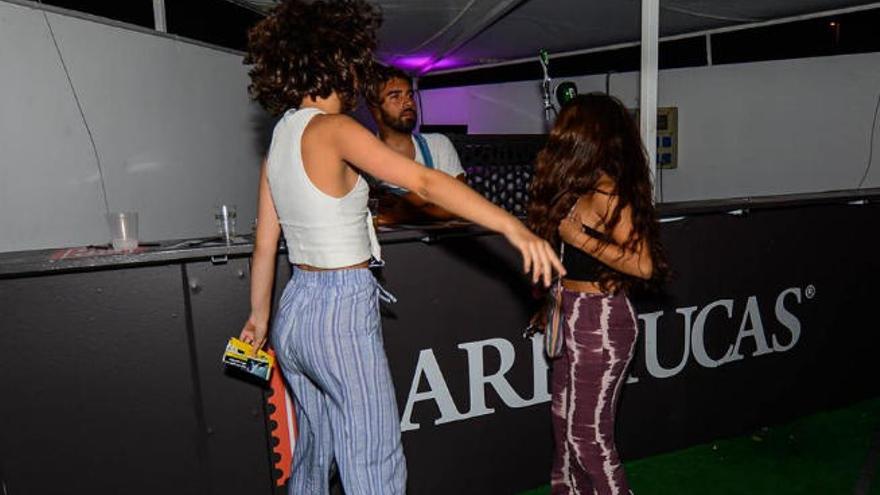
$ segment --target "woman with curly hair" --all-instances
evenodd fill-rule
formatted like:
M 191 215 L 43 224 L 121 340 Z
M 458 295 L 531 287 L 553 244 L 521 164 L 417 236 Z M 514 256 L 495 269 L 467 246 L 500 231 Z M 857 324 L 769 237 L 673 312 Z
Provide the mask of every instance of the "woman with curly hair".
M 406 469 L 400 439 L 399 415 L 382 340 L 378 300 L 382 292 L 368 268 L 369 258 L 380 258 L 379 247 L 367 208 L 368 188 L 362 172 L 415 192 L 423 199 L 502 234 L 522 253 L 525 271 L 548 285 L 553 271 L 563 269 L 550 244 L 531 233 L 523 224 L 448 175 L 424 167 L 384 146 L 373 134 L 343 113 L 353 108 L 365 82 L 373 76 L 373 55 L 380 18 L 373 6 L 362 0 L 301 2 L 284 1 L 249 32 L 249 52 L 244 62 L 252 64 L 250 93 L 270 112 L 283 114 L 275 127 L 272 142 L 260 179 L 257 232 L 252 263 L 251 312 L 240 338 L 260 348 L 266 341 L 277 243 L 283 229 L 294 273 L 282 296 L 270 336 L 295 401 L 299 432 L 288 491 L 296 495 L 327 493 L 329 464 L 335 457 L 346 493 L 391 495 L 405 493 Z
M 580 95 L 562 108 L 544 149 L 540 152 L 531 189 L 527 222 L 539 235 L 555 245 L 561 243 L 566 274 L 563 280 L 561 315 L 564 351 L 552 364 L 552 414 L 555 448 L 551 485 L 553 495 L 586 494 L 607 495 L 630 492 L 614 444 L 615 407 L 634 348 L 637 332 L 636 316 L 626 294 L 635 287 L 656 285 L 664 277 L 666 266 L 660 243 L 647 157 L 633 118 L 618 100 L 604 94 Z

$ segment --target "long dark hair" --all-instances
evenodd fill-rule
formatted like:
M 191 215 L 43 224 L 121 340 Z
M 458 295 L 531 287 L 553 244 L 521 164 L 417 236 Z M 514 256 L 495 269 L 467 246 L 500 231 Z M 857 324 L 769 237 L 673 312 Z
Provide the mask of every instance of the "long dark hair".
M 254 26 L 248 33 L 248 51 L 243 62 L 253 66 L 249 72 L 251 79 L 249 89 L 251 96 L 273 115 L 299 106 L 306 96 L 327 98 L 334 90 L 342 102 L 344 111 L 354 108 L 365 84 L 374 78 L 375 63 L 373 57 L 377 42 L 377 32 L 382 20 L 379 10 L 364 0 L 320 0 L 309 3 L 299 0 L 285 0 L 275 7 L 269 15 Z
M 595 192 L 601 179 L 606 175 L 614 183 L 612 193 L 616 198 L 616 204 L 606 217 L 603 225 L 605 232 L 611 232 L 619 222 L 624 207 L 631 207 L 633 227 L 629 237 L 620 247 L 633 250 L 641 241 L 646 241 L 652 259 L 653 269 L 651 280 L 645 281 L 616 271 L 603 265 L 599 275 L 599 286 L 606 291 L 656 287 L 666 278 L 668 267 L 659 238 L 659 226 L 654 205 L 648 159 L 634 118 L 618 99 L 600 92 L 577 96 L 562 108 L 551 131 L 546 145 L 538 155 L 534 178 L 530 188 L 530 202 L 528 210 L 528 224 L 537 234 L 554 245 L 559 245 L 558 226 L 581 196 Z M 603 246 L 607 246 L 609 239 L 599 238 Z

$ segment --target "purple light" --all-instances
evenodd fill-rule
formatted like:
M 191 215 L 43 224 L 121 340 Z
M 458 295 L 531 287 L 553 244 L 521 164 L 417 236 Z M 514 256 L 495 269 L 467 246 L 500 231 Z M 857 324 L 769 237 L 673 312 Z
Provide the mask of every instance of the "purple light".
M 436 70 L 445 69 L 462 66 L 466 64 L 465 61 L 457 59 L 451 58 L 445 58 L 440 60 L 436 64 L 431 65 L 430 70 Z
M 414 71 L 422 73 L 435 70 L 439 70 L 449 68 L 460 66 L 465 64 L 465 62 L 451 57 L 444 58 L 432 63 L 434 57 L 427 55 L 418 55 L 414 56 L 407 56 L 394 58 L 391 64 L 402 69 Z
M 400 57 L 393 60 L 392 65 L 396 66 L 402 69 L 420 69 L 430 64 L 432 60 L 430 56 L 409 56 L 405 57 Z

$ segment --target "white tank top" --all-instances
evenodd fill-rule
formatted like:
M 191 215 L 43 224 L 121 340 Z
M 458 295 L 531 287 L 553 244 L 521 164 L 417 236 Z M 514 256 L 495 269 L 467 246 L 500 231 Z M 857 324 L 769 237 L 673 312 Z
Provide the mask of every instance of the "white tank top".
M 369 188 L 367 183 L 360 175 L 354 188 L 342 197 L 338 198 L 328 195 L 317 188 L 307 175 L 302 161 L 301 142 L 304 130 L 313 117 L 324 112 L 312 107 L 287 111 L 275 126 L 267 160 L 267 176 L 274 204 L 287 244 L 289 261 L 294 264 L 305 264 L 322 268 L 339 268 L 359 263 L 371 258 L 382 259 L 371 216 L 367 207 Z

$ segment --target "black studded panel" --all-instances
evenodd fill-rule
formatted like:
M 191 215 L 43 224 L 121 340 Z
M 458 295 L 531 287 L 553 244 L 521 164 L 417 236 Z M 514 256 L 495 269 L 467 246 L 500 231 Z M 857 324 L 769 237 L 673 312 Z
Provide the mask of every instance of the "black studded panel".
M 547 137 L 543 135 L 510 135 L 506 136 L 488 135 L 451 135 L 450 137 L 458 152 L 462 165 L 466 172 L 469 185 L 493 203 L 518 216 L 525 216 L 528 199 L 528 190 L 531 180 L 535 159 Z

